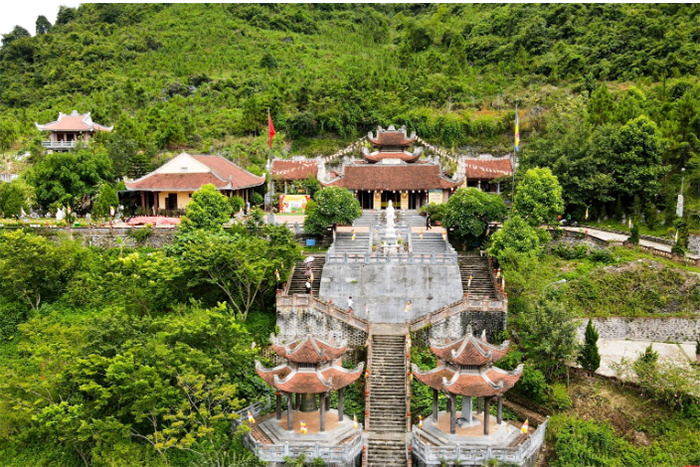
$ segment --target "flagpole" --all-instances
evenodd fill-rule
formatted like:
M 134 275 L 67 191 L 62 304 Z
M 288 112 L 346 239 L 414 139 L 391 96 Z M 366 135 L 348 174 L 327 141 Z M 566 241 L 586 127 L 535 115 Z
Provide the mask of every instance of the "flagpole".
M 272 166 L 271 141 L 270 139 L 268 147 L 268 174 L 269 180 L 268 184 L 269 202 L 269 207 L 270 213 L 272 213 L 273 199 L 272 201 L 273 191 L 273 183 L 271 171 L 272 171 Z M 270 125 L 269 123 L 271 120 L 270 108 L 268 106 L 268 139 L 270 134 Z
M 516 164 L 517 142 L 517 135 L 514 138 L 514 148 L 512 166 L 512 171 L 513 175 L 512 186 L 511 211 L 512 212 L 514 201 L 514 196 L 515 176 Z M 515 108 L 516 116 L 516 127 L 520 124 L 519 123 L 517 103 Z M 519 128 L 516 128 L 516 132 L 519 133 Z

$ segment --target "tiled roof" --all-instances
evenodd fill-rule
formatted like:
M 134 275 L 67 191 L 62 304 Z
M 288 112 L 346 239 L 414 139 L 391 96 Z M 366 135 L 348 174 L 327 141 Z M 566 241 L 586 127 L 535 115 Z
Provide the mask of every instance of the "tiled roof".
M 297 363 L 310 363 L 317 364 L 323 362 L 330 362 L 334 361 L 341 356 L 347 350 L 347 342 L 342 342 L 339 346 L 316 338 L 309 334 L 307 336 L 285 345 L 281 345 L 273 340 L 272 345 L 273 350 L 281 357 Z
M 306 161 L 302 160 L 274 160 L 272 163 L 272 167 L 271 172 L 273 177 L 284 180 L 295 180 L 306 179 L 308 175 L 317 176 L 318 168 L 318 162 L 314 160 L 310 160 Z
M 58 120 L 43 125 L 35 122 L 36 127 L 41 131 L 111 131 L 113 127 L 109 127 L 93 122 L 89 112 L 86 114 L 80 114 L 75 110 L 70 114 L 59 113 Z
M 471 332 L 470 326 L 467 334 L 460 339 L 444 344 L 435 344 L 431 345 L 432 352 L 441 360 L 445 362 L 451 362 L 458 365 L 476 365 L 480 366 L 495 362 L 499 360 L 505 356 L 508 350 L 509 341 L 506 341 L 498 346 L 493 345 L 476 338 Z
M 314 368 L 302 368 L 291 367 L 286 364 L 270 369 L 266 369 L 256 360 L 256 371 L 268 384 L 283 392 L 294 393 L 323 393 L 332 389 L 337 390 L 346 386 L 357 380 L 361 375 L 365 363 L 360 363 L 356 368 L 349 370 L 340 366 L 340 360 L 336 360 L 334 363 Z
M 134 181 L 124 181 L 128 191 L 164 191 L 168 190 L 195 191 L 207 184 L 212 184 L 219 189 L 235 190 L 253 187 L 261 185 L 265 182 L 265 177 L 258 177 L 242 169 L 220 156 L 195 155 L 191 157 L 209 167 L 210 172 L 194 173 L 162 173 L 152 172 L 141 178 Z
M 465 159 L 466 176 L 468 180 L 491 180 L 506 175 L 512 175 L 512 164 L 510 158 L 502 158 L 500 159 Z
M 406 129 L 405 127 L 395 130 L 392 124 L 386 131 L 380 127 L 378 128 L 376 137 L 371 131 L 368 135 L 368 138 L 371 143 L 381 146 L 407 146 L 413 143 L 416 139 L 416 135 L 414 131 L 409 137 L 406 133 Z
M 353 164 L 345 167 L 344 174 L 341 178 L 324 184 L 326 186 L 339 186 L 347 189 L 362 190 L 422 190 L 448 188 L 455 188 L 463 184 L 463 180 L 453 182 L 441 175 L 439 166 L 435 164 L 372 165 L 368 164 Z
M 417 152 L 413 154 L 409 153 L 405 151 L 399 152 L 380 152 L 368 153 L 363 150 L 363 154 L 366 160 L 373 162 L 377 162 L 386 159 L 399 159 L 406 162 L 413 162 L 418 160 L 421 156 L 421 152 Z
M 462 370 L 456 367 L 442 365 L 432 370 L 425 372 L 421 370 L 414 364 L 413 373 L 418 380 L 434 389 L 446 391 L 453 394 L 474 397 L 486 397 L 504 394 L 518 381 L 522 373 L 523 366 L 521 365 L 511 372 L 492 367 L 483 368 L 477 371 L 473 370 Z

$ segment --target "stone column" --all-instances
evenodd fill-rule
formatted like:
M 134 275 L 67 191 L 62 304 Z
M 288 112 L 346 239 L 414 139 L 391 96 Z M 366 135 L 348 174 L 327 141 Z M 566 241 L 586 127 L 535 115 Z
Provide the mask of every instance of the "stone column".
M 484 435 L 487 436 L 489 435 L 489 426 L 490 416 L 489 411 L 490 407 L 491 397 L 485 397 L 484 400 Z
M 452 394 L 449 394 L 448 399 L 449 403 L 450 417 L 450 433 L 455 435 L 456 431 L 456 396 Z
M 292 399 L 293 397 L 291 393 L 288 393 L 287 396 L 288 407 L 287 410 L 287 430 L 292 432 L 293 428 L 293 418 Z
M 501 182 L 497 183 L 497 194 L 500 194 L 501 192 L 501 187 L 500 183 Z
M 462 406 L 461 417 L 466 419 L 470 424 L 472 420 L 472 412 L 473 406 L 472 397 L 462 396 Z
M 320 399 L 319 403 L 320 407 L 320 432 L 325 432 L 325 415 L 326 411 L 325 394 L 321 394 L 319 395 Z
M 279 391 L 277 391 L 276 394 L 276 420 L 281 420 L 281 395 Z
M 477 414 L 478 414 L 482 413 L 483 409 L 483 397 L 478 397 L 477 400 Z
M 502 412 L 503 396 L 499 395 L 497 399 L 497 424 L 501 425 L 502 421 Z
M 344 388 L 340 388 L 338 392 L 338 421 L 341 422 L 343 421 L 343 417 L 344 395 Z
M 438 412 L 439 408 L 438 403 L 438 390 L 434 389 L 433 390 L 433 419 L 436 424 L 438 421 Z

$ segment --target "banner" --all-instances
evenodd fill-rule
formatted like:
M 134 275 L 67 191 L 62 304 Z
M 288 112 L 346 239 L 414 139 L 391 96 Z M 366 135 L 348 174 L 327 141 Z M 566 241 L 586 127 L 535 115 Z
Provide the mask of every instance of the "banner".
M 280 205 L 279 213 L 290 213 L 303 214 L 305 210 L 306 205 L 310 198 L 310 196 L 306 195 L 281 195 L 280 200 L 279 207 Z
M 441 189 L 436 189 L 438 190 L 429 190 L 428 197 L 428 201 L 429 203 L 442 204 L 443 197 L 443 193 Z

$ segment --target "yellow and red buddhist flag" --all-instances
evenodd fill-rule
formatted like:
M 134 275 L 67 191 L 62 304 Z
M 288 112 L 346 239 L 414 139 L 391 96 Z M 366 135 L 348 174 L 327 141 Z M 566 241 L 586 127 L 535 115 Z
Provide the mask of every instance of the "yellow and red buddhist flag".
M 300 428 L 301 434 L 308 434 L 307 424 L 303 421 L 300 421 Z
M 518 112 L 517 105 L 516 103 L 515 118 L 515 142 L 514 146 L 516 152 L 519 151 L 520 138 L 519 131 L 519 117 Z
M 419 420 L 418 427 L 422 429 L 423 425 L 423 421 L 422 416 L 419 415 Z
M 406 305 L 405 310 L 406 313 L 409 313 L 410 311 L 411 305 L 411 301 L 409 300 Z
M 254 424 L 255 422 L 255 420 L 250 410 L 248 410 L 247 413 L 247 415 L 249 423 Z
M 268 110 L 268 114 L 269 134 L 269 147 L 271 150 L 272 146 L 272 142 L 273 138 L 276 134 L 271 116 L 269 109 Z
M 356 415 L 354 415 L 353 418 L 353 427 L 354 429 L 358 429 L 358 423 Z
M 521 433 L 523 434 L 527 434 L 529 426 L 527 418 L 526 420 L 521 427 Z
M 419 237 L 421 241 L 423 238 L 423 232 L 422 229 L 419 233 Z
M 277 281 L 280 281 L 280 277 L 278 269 L 276 269 L 275 272 L 275 276 Z
M 585 219 L 587 220 L 589 216 L 589 209 L 587 206 L 585 214 Z

